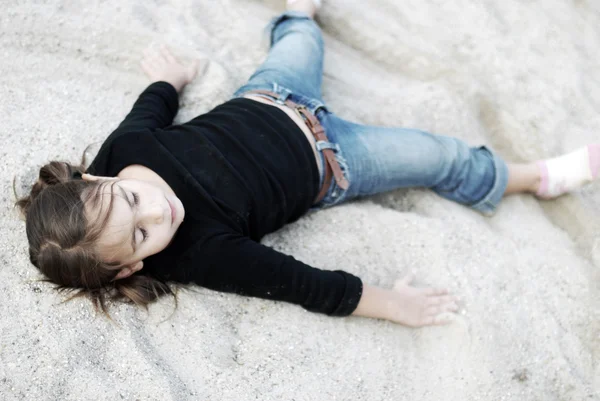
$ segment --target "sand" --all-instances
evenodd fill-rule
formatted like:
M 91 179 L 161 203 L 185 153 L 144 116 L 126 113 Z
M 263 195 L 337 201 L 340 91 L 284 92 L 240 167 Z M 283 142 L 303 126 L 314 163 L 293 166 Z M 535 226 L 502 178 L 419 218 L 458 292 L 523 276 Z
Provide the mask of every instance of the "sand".
M 0 106 L 2 235 L 0 241 L 0 400 L 15 400 L 600 400 L 600 184 L 552 202 L 540 202 L 529 196 L 513 196 L 505 200 L 494 217 L 487 217 L 419 189 L 398 191 L 310 215 L 264 239 L 264 243 L 318 267 L 347 270 L 378 286 L 391 286 L 395 279 L 413 271 L 418 285 L 448 286 L 461 300 L 461 309 L 449 326 L 413 330 L 387 322 L 358 318 L 332 318 L 307 312 L 296 306 L 196 289 L 180 293 L 178 309 L 167 299 L 151 307 L 148 314 L 126 305 L 113 308 L 113 323 L 97 315 L 84 299 L 66 303 L 40 277 L 28 260 L 24 226 L 13 209 L 12 178 L 17 173 L 20 191 L 45 161 L 57 158 L 77 162 L 87 144 L 102 140 L 119 123 L 147 82 L 137 64 L 148 43 L 168 43 L 180 57 L 192 58 L 205 54 L 212 59 L 205 76 L 186 89 L 176 121 L 184 121 L 226 100 L 262 60 L 268 50 L 261 28 L 282 9 L 282 1 L 5 1 L 0 16 Z M 523 161 L 557 155 L 597 139 L 600 128 L 600 3 L 592 0 L 498 1 L 383 0 L 378 2 L 327 0 L 320 16 L 326 43 L 324 97 L 332 109 L 350 120 L 373 124 L 408 126 L 459 137 L 474 145 L 489 144 L 509 160 Z

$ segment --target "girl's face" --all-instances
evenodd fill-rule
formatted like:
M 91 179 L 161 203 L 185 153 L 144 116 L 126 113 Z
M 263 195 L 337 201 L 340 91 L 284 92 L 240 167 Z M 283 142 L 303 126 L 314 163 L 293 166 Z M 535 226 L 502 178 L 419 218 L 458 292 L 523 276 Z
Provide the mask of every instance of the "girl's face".
M 101 192 L 100 206 L 95 210 L 87 210 L 88 215 L 91 219 L 104 218 L 112 199 L 112 208 L 105 227 L 98 241 L 98 251 L 102 258 L 110 262 L 115 261 L 126 265 L 135 266 L 134 271 L 141 269 L 142 265 L 141 261 L 147 257 L 160 252 L 168 246 L 184 218 L 185 212 L 183 205 L 173 192 L 157 183 L 133 179 L 110 179 Z

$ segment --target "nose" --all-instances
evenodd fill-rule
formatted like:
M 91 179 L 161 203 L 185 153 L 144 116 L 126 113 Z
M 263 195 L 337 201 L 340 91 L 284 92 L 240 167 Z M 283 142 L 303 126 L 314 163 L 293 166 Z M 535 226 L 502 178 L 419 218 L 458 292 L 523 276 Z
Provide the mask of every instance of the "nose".
M 145 208 L 143 216 L 144 221 L 148 223 L 157 224 L 161 224 L 164 219 L 164 213 L 165 213 L 164 209 L 161 205 L 157 204 L 152 204 L 154 205 L 149 205 Z

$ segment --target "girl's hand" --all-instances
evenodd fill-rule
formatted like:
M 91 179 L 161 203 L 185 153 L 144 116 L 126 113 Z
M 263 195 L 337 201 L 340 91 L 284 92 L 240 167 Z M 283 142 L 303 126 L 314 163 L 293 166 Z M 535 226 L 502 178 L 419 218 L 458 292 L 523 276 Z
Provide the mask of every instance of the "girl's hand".
M 410 285 L 413 278 L 412 274 L 403 279 L 396 281 L 392 291 L 396 293 L 396 307 L 389 319 L 411 327 L 418 327 L 430 325 L 440 325 L 447 324 L 451 321 L 446 313 L 449 312 L 456 312 L 458 309 L 457 300 L 454 296 L 448 295 L 448 291 L 444 289 L 432 288 L 417 288 Z
M 453 296 L 449 295 L 446 289 L 420 288 L 411 286 L 412 275 L 396 282 L 393 289 L 389 290 L 367 285 L 363 285 L 363 294 L 353 315 L 384 319 L 412 327 L 420 327 L 430 325 L 440 325 L 450 323 L 448 312 L 454 312 L 458 311 L 457 299 Z
M 141 62 L 141 66 L 145 73 L 153 82 L 164 81 L 170 83 L 176 89 L 178 93 L 195 78 L 198 73 L 201 64 L 201 60 L 196 60 L 185 66 L 173 56 L 167 47 L 163 45 L 158 49 L 148 48 L 144 53 L 144 57 Z M 206 60 L 204 60 L 204 67 L 207 65 Z

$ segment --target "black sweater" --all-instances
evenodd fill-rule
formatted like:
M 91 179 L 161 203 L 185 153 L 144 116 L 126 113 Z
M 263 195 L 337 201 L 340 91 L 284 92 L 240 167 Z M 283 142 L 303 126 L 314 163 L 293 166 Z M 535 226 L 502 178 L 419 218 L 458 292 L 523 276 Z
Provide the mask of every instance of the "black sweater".
M 362 294 L 362 281 L 347 272 L 319 270 L 257 242 L 265 235 L 300 217 L 309 209 L 318 192 L 318 170 L 311 147 L 300 128 L 280 109 L 244 98 L 233 99 L 182 125 L 171 125 L 178 108 L 178 94 L 169 83 L 159 82 L 151 85 L 143 92 L 125 119 L 104 143 L 88 170 L 93 175 L 115 176 L 128 165 L 137 164 L 150 168 L 166 181 L 183 203 L 187 215 L 167 249 L 144 260 L 144 269 L 137 274 L 148 274 L 166 282 L 194 283 L 215 290 L 295 303 L 311 311 L 335 315 L 349 315 L 356 307 Z

